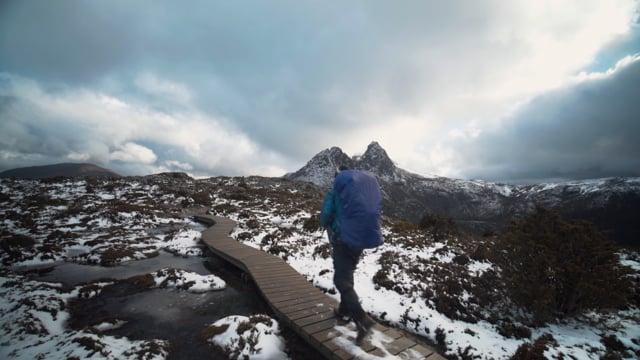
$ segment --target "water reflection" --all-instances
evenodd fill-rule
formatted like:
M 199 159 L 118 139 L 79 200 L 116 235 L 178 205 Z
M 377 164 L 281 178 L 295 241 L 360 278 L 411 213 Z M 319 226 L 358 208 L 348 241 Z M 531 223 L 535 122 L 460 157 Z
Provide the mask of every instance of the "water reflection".
M 159 251 L 159 255 L 155 257 L 146 259 L 127 262 L 114 267 L 106 267 L 94 265 L 87 265 L 68 262 L 57 263 L 51 270 L 38 276 L 37 280 L 58 283 L 68 286 L 73 286 L 83 283 L 89 282 L 103 278 L 124 279 L 133 276 L 153 272 L 168 267 L 192 271 L 202 275 L 210 274 L 210 272 L 204 265 L 204 260 L 212 261 L 213 258 L 191 257 L 184 257 L 176 256 L 165 251 Z
M 232 315 L 250 315 L 267 311 L 262 301 L 250 285 L 241 283 L 235 275 L 222 276 L 228 283 L 226 290 L 201 293 L 194 293 L 173 289 L 139 289 L 130 284 L 123 283 L 108 287 L 97 299 L 78 300 L 71 303 L 72 320 L 70 324 L 72 328 L 85 328 L 99 322 L 103 319 L 115 317 L 129 321 L 123 327 L 107 332 L 112 335 L 124 336 L 138 340 L 154 338 L 168 340 L 172 345 L 169 359 L 226 359 L 225 355 L 212 348 L 201 338 L 200 333 L 210 324 L 221 318 Z

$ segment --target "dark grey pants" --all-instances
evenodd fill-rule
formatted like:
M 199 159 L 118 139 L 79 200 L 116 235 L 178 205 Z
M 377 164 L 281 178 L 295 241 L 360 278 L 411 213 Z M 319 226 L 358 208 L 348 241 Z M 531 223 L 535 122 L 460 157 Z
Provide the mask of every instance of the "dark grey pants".
M 334 283 L 340 294 L 341 300 L 339 310 L 340 313 L 351 317 L 357 323 L 362 324 L 365 317 L 365 313 L 360 304 L 358 296 L 354 289 L 354 273 L 363 250 L 356 250 L 352 249 L 337 240 L 333 245 Z

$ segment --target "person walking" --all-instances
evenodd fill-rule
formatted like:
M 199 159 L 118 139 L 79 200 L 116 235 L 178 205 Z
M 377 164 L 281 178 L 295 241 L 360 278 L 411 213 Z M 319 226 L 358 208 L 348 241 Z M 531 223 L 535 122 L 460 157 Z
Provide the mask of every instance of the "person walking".
M 343 322 L 354 321 L 357 329 L 356 344 L 360 345 L 366 336 L 370 334 L 375 321 L 368 316 L 361 306 L 358 296 L 354 288 L 354 273 L 364 249 L 377 247 L 383 243 L 380 226 L 381 208 L 381 191 L 377 180 L 373 174 L 365 171 L 348 169 L 341 166 L 335 177 L 332 189 L 327 192 L 320 215 L 320 223 L 327 231 L 329 240 L 332 246 L 332 254 L 334 269 L 334 283 L 340 294 L 340 305 L 334 312 L 337 318 Z

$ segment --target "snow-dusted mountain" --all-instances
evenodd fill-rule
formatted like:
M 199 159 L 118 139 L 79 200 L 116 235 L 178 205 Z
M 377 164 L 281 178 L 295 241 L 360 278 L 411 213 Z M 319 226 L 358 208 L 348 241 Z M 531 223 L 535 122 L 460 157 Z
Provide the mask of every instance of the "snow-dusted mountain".
M 286 174 L 285 178 L 298 181 L 308 181 L 324 188 L 330 188 L 337 167 L 342 165 L 370 171 L 377 175 L 384 193 L 384 213 L 391 217 L 416 222 L 426 213 L 435 213 L 453 218 L 464 229 L 479 233 L 501 228 L 508 219 L 521 216 L 533 210 L 537 204 L 559 211 L 566 219 L 585 219 L 593 222 L 618 242 L 629 244 L 640 245 L 640 195 L 640 178 L 612 178 L 529 185 L 512 185 L 473 180 L 465 180 L 442 177 L 427 177 L 409 172 L 396 166 L 387 153 L 377 142 L 372 142 L 361 157 L 350 157 L 337 147 L 324 150 L 317 154 L 303 167 L 294 173 Z

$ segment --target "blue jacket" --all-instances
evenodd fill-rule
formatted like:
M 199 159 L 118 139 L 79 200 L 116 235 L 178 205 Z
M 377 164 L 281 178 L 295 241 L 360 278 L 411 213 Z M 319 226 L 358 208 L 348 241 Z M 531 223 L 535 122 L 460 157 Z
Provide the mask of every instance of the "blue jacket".
M 342 215 L 342 206 L 340 198 L 335 194 L 334 190 L 329 190 L 326 195 L 323 203 L 322 210 L 320 214 L 320 222 L 322 227 L 332 230 L 329 233 L 330 241 L 333 242 L 335 237 L 339 236 L 341 228 L 340 223 L 340 219 Z

